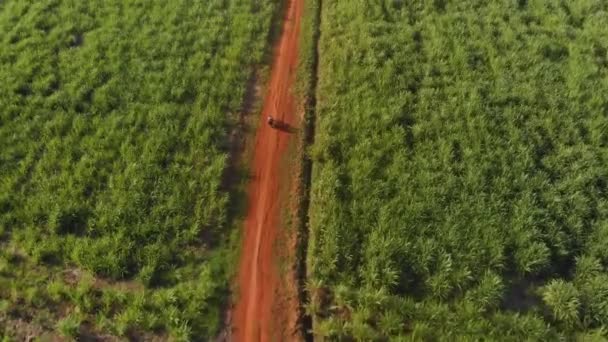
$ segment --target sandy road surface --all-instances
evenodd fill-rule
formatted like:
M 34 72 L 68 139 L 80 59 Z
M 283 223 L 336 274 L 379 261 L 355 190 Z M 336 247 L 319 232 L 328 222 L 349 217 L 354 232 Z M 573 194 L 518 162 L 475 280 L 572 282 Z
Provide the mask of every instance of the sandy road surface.
M 294 312 L 282 312 L 290 309 L 284 307 L 277 311 L 275 301 L 279 283 L 276 255 L 273 251 L 279 230 L 280 212 L 286 205 L 279 202 L 279 187 L 287 184 L 280 184 L 280 159 L 286 152 L 289 140 L 295 138 L 296 133 L 270 128 L 265 121 L 267 115 L 271 115 L 293 128 L 298 127 L 300 119 L 296 113 L 295 100 L 291 92 L 295 81 L 300 23 L 304 0 L 288 0 L 281 36 L 275 48 L 270 80 L 256 137 L 251 182 L 248 189 L 248 208 L 244 231 L 238 279 L 239 292 L 232 316 L 232 341 L 271 341 L 286 335 L 286 315 L 293 315 L 297 308 L 292 308 Z

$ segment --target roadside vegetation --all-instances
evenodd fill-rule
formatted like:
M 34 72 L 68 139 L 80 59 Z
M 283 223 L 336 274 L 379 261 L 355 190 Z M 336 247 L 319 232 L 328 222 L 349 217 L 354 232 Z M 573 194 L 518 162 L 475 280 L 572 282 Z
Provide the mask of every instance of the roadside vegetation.
M 298 162 L 299 168 L 297 176 L 296 206 L 297 210 L 293 225 L 297 230 L 296 272 L 300 307 L 298 312 L 299 318 L 298 326 L 306 342 L 314 339 L 312 332 L 312 317 L 305 307 L 310 301 L 306 286 L 309 274 L 307 268 L 309 260 L 308 256 L 309 226 L 310 193 L 312 178 L 312 160 L 309 148 L 314 144 L 315 126 L 317 77 L 318 65 L 318 45 L 320 33 L 320 16 L 321 4 L 320 0 L 305 0 L 301 26 L 298 59 L 298 67 L 296 79 L 296 93 L 303 113 L 297 145 L 299 158 Z
M 241 106 L 253 65 L 263 62 L 275 1 L 216 0 L 194 1 L 97 0 L 93 1 L 59 0 L 31 1 L 8 0 L 0 2 L 0 335 L 19 340 L 27 335 L 100 336 L 121 336 L 144 339 L 152 335 L 183 340 L 213 337 L 220 326 L 234 260 L 235 232 L 226 211 L 230 201 L 228 188 L 222 183 L 228 160 L 228 133 Z
M 522 0 L 518 1 L 409 1 L 323 0 L 315 142 L 311 154 L 314 162 L 310 218 L 308 310 L 313 316 L 315 335 L 337 340 L 384 340 L 388 339 L 443 340 L 482 339 L 515 341 L 606 338 L 608 322 L 608 60 L 608 2 L 597 0 L 567 1 Z

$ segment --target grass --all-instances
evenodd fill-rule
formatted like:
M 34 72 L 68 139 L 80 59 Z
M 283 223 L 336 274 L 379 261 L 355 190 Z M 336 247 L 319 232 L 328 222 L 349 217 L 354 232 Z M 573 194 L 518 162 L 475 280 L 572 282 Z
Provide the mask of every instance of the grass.
M 606 285 L 608 258 L 604 247 L 608 230 L 607 150 L 608 106 L 608 46 L 604 38 L 608 32 L 608 6 L 602 1 L 553 2 L 540 0 L 499 2 L 477 1 L 348 1 L 324 0 L 322 10 L 316 132 L 312 154 L 314 165 L 311 197 L 308 284 L 316 336 L 336 340 L 376 340 L 397 339 L 432 340 L 548 340 L 598 337 L 608 323 Z
M 212 337 L 220 327 L 233 263 L 229 210 L 230 194 L 222 185 L 229 154 L 228 133 L 244 97 L 253 66 L 263 61 L 267 50 L 267 37 L 277 5 L 272 2 L 224 1 L 96 1 L 48 0 L 35 2 L 10 0 L 0 4 L 0 242 L 0 322 L 27 321 L 24 329 L 0 329 L 0 334 L 18 338 L 28 329 L 40 329 L 72 336 L 86 329 L 93 333 L 124 336 L 155 335 L 184 339 Z
M 297 184 L 294 201 L 296 209 L 292 224 L 297 232 L 295 260 L 299 302 L 299 326 L 303 338 L 307 341 L 312 341 L 313 322 L 311 313 L 307 310 L 311 302 L 310 293 L 307 292 L 306 283 L 309 276 L 307 267 L 309 259 L 314 257 L 307 254 L 310 227 L 309 223 L 310 195 L 312 172 L 312 162 L 309 149 L 314 142 L 316 115 L 316 92 L 318 80 L 318 44 L 320 36 L 320 20 L 322 4 L 320 0 L 306 0 L 301 25 L 298 59 L 298 64 L 296 80 L 296 90 L 297 98 L 301 101 L 303 116 L 296 149 L 298 157 L 297 164 L 299 168 L 296 181 Z

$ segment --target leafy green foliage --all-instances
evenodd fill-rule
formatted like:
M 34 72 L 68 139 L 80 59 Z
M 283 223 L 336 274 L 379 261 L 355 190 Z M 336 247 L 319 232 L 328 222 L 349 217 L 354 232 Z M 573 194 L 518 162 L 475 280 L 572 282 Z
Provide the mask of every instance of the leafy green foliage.
M 27 317 L 46 305 L 43 299 L 60 306 L 66 301 L 77 308 L 87 322 L 102 322 L 92 330 L 120 334 L 145 329 L 172 334 L 182 339 L 211 337 L 218 329 L 228 285 L 231 261 L 227 208 L 229 196 L 222 182 L 227 160 L 227 144 L 232 114 L 239 111 L 253 65 L 261 62 L 266 50 L 267 37 L 276 5 L 274 1 L 217 0 L 199 1 L 96 0 L 92 1 L 60 0 L 29 1 L 9 0 L 0 3 L 0 248 L 13 250 L 0 258 L 0 302 L 9 301 L 16 308 L 25 303 L 20 316 L 11 309 L 7 319 Z M 109 295 L 104 284 L 126 280 L 146 286 L 144 290 Z M 62 276 L 66 267 L 102 280 L 74 286 Z M 75 321 L 69 318 L 59 328 L 71 337 Z M 147 294 L 146 300 L 138 300 L 140 291 Z M 102 316 L 94 319 L 100 307 Z
M 573 325 L 578 322 L 579 316 L 580 303 L 578 291 L 573 285 L 562 280 L 552 280 L 546 287 L 543 293 L 543 299 L 548 306 L 552 309 L 553 314 L 557 320 L 565 322 L 568 325 Z
M 70 315 L 58 321 L 57 326 L 58 331 L 63 335 L 61 336 L 74 338 L 78 337 L 78 334 L 81 323 L 81 318 L 76 315 Z
M 317 334 L 339 339 L 477 340 L 552 340 L 601 334 L 605 326 L 608 226 L 608 62 L 608 3 L 599 0 L 569 1 L 349 1 L 323 0 L 322 9 L 316 137 L 312 152 L 314 168 L 310 216 L 309 262 L 311 305 Z M 383 294 L 379 305 L 366 299 L 377 291 Z

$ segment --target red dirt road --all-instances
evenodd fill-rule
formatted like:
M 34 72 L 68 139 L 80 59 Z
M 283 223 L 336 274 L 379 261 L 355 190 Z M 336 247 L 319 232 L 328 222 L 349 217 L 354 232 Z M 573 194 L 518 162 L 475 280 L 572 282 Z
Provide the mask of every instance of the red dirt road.
M 293 312 L 277 312 L 274 308 L 280 281 L 277 256 L 273 249 L 279 233 L 280 215 L 281 209 L 287 206 L 279 202 L 279 193 L 280 183 L 281 158 L 285 155 L 289 141 L 295 138 L 295 134 L 280 130 L 270 128 L 265 120 L 267 115 L 271 115 L 291 127 L 298 127 L 301 121 L 296 113 L 296 103 L 291 91 L 295 82 L 301 16 L 303 8 L 303 0 L 287 0 L 287 9 L 280 39 L 274 51 L 274 58 L 269 83 L 256 137 L 254 156 L 252 167 L 253 176 L 248 191 L 249 200 L 238 277 L 238 294 L 232 316 L 232 341 L 271 341 L 291 327 L 285 327 L 285 315 L 293 316 L 298 307 L 293 308 Z

